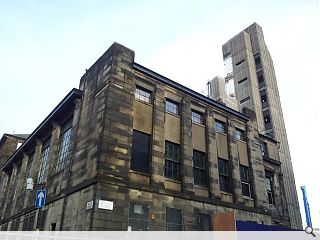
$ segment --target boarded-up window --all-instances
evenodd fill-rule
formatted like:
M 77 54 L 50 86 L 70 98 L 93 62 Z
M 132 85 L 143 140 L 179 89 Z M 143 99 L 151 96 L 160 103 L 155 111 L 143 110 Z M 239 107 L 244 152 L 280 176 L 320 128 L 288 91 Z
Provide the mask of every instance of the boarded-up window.
M 169 231 L 182 231 L 183 229 L 182 212 L 182 210 L 180 209 L 170 208 L 166 208 L 166 230 Z

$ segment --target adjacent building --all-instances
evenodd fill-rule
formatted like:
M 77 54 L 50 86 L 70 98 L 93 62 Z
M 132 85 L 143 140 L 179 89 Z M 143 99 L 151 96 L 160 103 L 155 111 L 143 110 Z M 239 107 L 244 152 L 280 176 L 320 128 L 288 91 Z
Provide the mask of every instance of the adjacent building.
M 292 228 L 302 228 L 302 223 L 299 206 L 293 170 L 291 160 L 287 137 L 278 89 L 275 72 L 271 56 L 265 43 L 262 29 L 258 24 L 254 23 L 224 44 L 222 48 L 225 67 L 226 76 L 223 83 L 217 81 L 217 79 L 213 79 L 210 84 L 214 86 L 218 84 L 225 86 L 226 91 L 222 93 L 211 87 L 210 96 L 215 99 L 221 99 L 227 106 L 234 107 L 234 104 L 230 105 L 229 97 L 235 97 L 238 103 L 238 107 L 241 112 L 246 108 L 253 110 L 256 116 L 259 132 L 272 137 L 278 141 L 279 151 L 286 196 L 288 204 L 288 209 Z
M 290 226 L 291 220 L 288 213 L 277 140 L 259 131 L 258 116 L 248 108 L 242 108 L 242 113 L 204 96 L 133 61 L 135 52 L 115 42 L 86 72 L 81 78 L 79 89 L 72 89 L 50 114 L 42 122 L 13 154 L 4 156 L 6 160 L 1 167 L 2 173 L 0 181 L 0 230 L 202 230 L 232 229 L 236 222 L 261 224 L 277 226 Z M 47 189 L 47 196 L 44 208 L 35 208 L 36 189 Z M 32 178 L 36 184 L 31 192 L 26 190 L 26 178 Z M 233 222 L 224 221 L 226 216 L 233 216 Z

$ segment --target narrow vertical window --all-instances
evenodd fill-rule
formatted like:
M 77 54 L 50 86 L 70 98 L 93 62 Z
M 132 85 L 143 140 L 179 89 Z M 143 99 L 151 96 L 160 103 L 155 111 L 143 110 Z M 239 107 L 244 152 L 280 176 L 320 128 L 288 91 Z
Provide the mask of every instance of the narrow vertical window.
M 65 166 L 68 159 L 69 150 L 71 134 L 72 130 L 72 120 L 69 120 L 62 128 L 62 133 L 60 137 L 59 152 L 56 167 L 55 169 L 57 173 L 58 172 L 64 169 Z
M 224 192 L 230 192 L 229 173 L 228 162 L 227 160 L 219 159 L 218 158 L 218 162 L 219 180 L 220 190 Z
M 180 209 L 170 208 L 166 208 L 166 230 L 169 231 L 182 231 L 183 229 L 183 223 L 182 218 L 183 220 L 182 214 L 182 210 Z
M 245 166 L 241 165 L 240 166 L 240 174 L 242 190 L 242 194 L 243 196 L 252 197 L 251 192 L 251 188 L 249 174 L 249 168 Z
M 195 150 L 193 150 L 193 170 L 194 180 L 194 184 L 203 186 L 207 186 L 206 169 L 205 158 L 205 154 L 202 152 Z
M 35 152 L 33 152 L 29 155 L 28 159 L 27 168 L 27 173 L 28 171 L 27 177 L 32 178 L 33 166 L 35 154 Z
M 132 148 L 131 163 L 130 168 L 133 170 L 145 173 L 149 173 L 149 168 L 150 148 L 150 135 L 134 130 L 133 129 Z
M 264 158 L 268 158 L 267 144 L 265 142 L 261 142 L 263 143 L 260 143 L 260 147 L 262 155 Z
M 165 177 L 172 179 L 179 180 L 180 178 L 180 146 L 177 144 L 167 141 L 165 143 Z
M 273 184 L 273 173 L 272 173 L 268 171 L 266 171 L 265 174 L 265 184 L 268 200 L 269 204 L 270 204 L 274 205 L 275 201 L 274 201 Z
M 41 157 L 40 165 L 39 170 L 37 181 L 37 183 L 43 183 L 45 180 L 47 174 L 48 168 L 47 170 L 48 165 L 47 167 L 48 156 L 50 148 L 50 138 L 52 137 L 49 137 L 44 143 L 42 148 Z

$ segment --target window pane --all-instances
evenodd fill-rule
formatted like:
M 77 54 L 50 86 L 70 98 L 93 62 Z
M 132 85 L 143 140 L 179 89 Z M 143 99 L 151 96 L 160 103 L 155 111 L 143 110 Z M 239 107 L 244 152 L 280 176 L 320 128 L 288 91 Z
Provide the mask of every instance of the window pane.
M 134 203 L 130 203 L 129 216 L 129 225 L 133 231 L 144 231 L 149 230 L 149 206 L 147 205 Z
M 218 164 L 219 176 L 219 180 L 220 190 L 226 192 L 230 192 L 229 179 L 228 162 L 228 161 L 220 159 L 218 159 Z
M 225 127 L 225 123 L 218 120 L 215 120 L 215 131 L 218 132 L 224 133 L 226 132 L 225 129 L 226 131 Z
M 244 131 L 239 129 L 236 129 L 236 138 L 237 140 L 241 140 L 244 141 Z
M 45 180 L 47 172 L 47 166 L 48 156 L 50 148 L 50 138 L 52 137 L 49 137 L 47 141 L 45 141 L 44 145 L 43 143 L 43 147 L 41 155 L 41 159 L 38 176 L 37 183 L 43 183 Z
M 150 103 L 151 101 L 151 93 L 149 91 L 139 87 L 136 87 L 135 96 L 135 98 L 140 100 L 146 102 Z
M 203 114 L 193 111 L 192 112 L 192 121 L 200 124 L 203 124 Z
M 180 176 L 180 146 L 177 144 L 176 144 L 166 141 L 165 144 L 165 177 L 173 179 L 179 180 Z
M 146 173 L 149 173 L 149 168 L 150 148 L 150 135 L 137 131 L 134 130 L 133 133 L 132 144 L 132 148 L 131 163 L 130 168 L 133 170 Z
M 66 164 L 68 157 L 70 143 L 71 133 L 72 132 L 71 125 L 71 121 L 69 121 L 63 128 L 63 132 L 60 140 L 59 151 L 57 162 L 57 164 L 55 168 L 56 172 L 63 170 Z
M 178 104 L 174 102 L 167 100 L 166 101 L 166 112 L 175 113 L 173 114 L 178 114 Z
M 182 223 L 182 212 L 180 209 L 168 208 L 166 210 L 166 225 L 167 231 L 181 231 L 183 230 Z

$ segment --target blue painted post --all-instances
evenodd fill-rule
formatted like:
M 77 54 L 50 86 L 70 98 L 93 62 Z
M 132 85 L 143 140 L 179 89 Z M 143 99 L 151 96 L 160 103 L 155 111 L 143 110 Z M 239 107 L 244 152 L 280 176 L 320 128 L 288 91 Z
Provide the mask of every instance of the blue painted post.
M 306 190 L 305 186 L 301 186 L 302 194 L 303 194 L 303 198 L 305 213 L 306 217 L 307 227 L 312 227 L 312 224 L 311 217 L 309 204 L 307 198 Z

